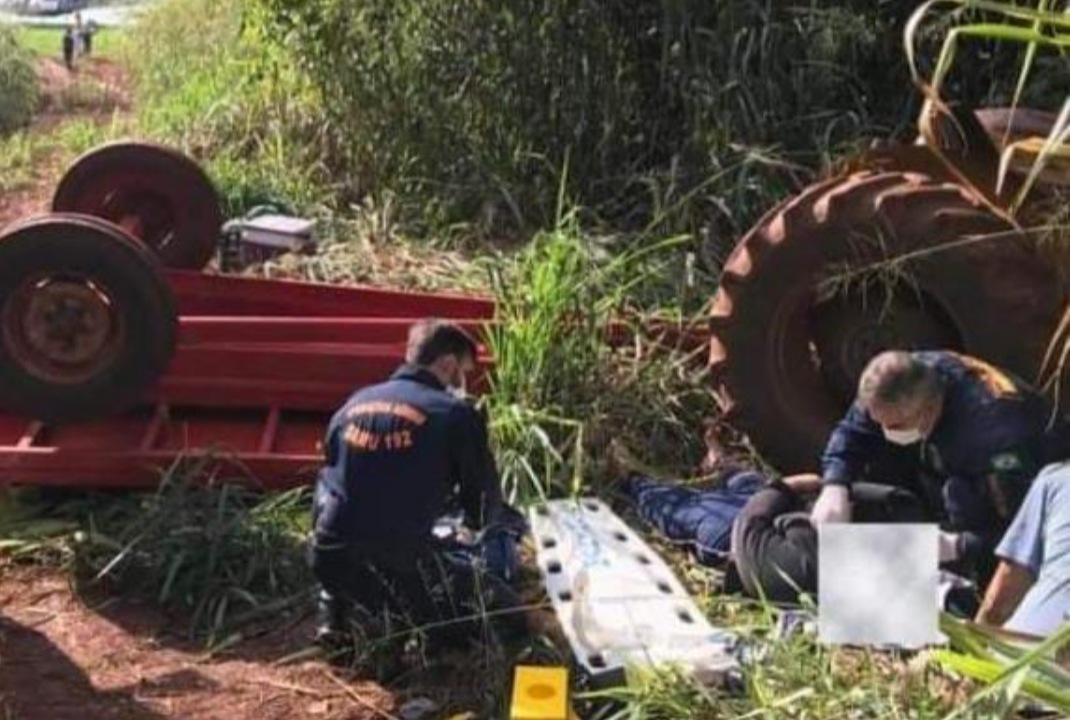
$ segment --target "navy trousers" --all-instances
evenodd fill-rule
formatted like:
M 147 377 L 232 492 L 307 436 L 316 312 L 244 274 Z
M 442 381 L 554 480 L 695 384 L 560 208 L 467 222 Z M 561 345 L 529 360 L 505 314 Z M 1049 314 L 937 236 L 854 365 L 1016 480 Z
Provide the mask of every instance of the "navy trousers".
M 715 566 L 727 561 L 732 523 L 747 502 L 765 484 L 765 478 L 756 471 L 740 471 L 729 476 L 722 487 L 704 490 L 680 486 L 641 475 L 633 475 L 625 482 L 625 491 L 635 503 L 639 516 L 669 540 L 687 546 L 694 551 L 700 563 Z

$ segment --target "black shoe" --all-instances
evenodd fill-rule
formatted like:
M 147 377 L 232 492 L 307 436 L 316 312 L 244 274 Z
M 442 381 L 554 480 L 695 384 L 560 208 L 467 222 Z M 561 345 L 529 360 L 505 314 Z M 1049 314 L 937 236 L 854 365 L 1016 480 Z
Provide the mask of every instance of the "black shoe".
M 325 591 L 321 591 L 318 600 L 318 621 L 313 640 L 327 655 L 328 660 L 334 664 L 350 665 L 353 658 L 353 639 L 349 626 L 350 607 L 347 602 Z

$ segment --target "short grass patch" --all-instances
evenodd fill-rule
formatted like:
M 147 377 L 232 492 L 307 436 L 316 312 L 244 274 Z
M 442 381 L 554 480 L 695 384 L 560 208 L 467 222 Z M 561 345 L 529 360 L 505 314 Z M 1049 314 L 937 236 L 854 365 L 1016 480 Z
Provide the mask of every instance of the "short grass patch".
M 19 25 L 15 32 L 18 43 L 39 57 L 51 57 L 63 61 L 62 40 L 64 33 L 64 28 L 60 26 L 45 26 Z M 113 60 L 117 59 L 123 31 L 117 28 L 99 27 L 93 36 L 91 56 Z

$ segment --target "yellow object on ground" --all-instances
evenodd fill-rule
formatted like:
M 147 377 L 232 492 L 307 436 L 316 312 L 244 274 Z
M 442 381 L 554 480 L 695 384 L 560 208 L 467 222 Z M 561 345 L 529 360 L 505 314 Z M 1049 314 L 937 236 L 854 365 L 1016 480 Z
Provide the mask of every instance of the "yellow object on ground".
M 568 669 L 560 667 L 517 666 L 514 675 L 514 684 L 510 719 L 515 720 L 568 720 L 570 716 L 568 704 Z

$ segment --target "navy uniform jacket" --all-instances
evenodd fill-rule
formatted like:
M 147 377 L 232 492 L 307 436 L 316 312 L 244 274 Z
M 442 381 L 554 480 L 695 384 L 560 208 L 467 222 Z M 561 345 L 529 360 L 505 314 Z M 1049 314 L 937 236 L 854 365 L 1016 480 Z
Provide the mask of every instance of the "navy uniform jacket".
M 935 368 L 944 387 L 944 404 L 942 414 L 930 435 L 918 447 L 898 448 L 884 438 L 879 424 L 857 405 L 853 406 L 833 432 L 823 457 L 823 481 L 830 484 L 848 485 L 866 475 L 874 458 L 887 457 L 906 451 L 920 455 L 921 469 L 932 477 L 943 479 L 957 478 L 975 484 L 1002 518 L 1010 519 L 1020 504 L 1032 480 L 1044 465 L 1062 455 L 1066 446 L 1067 433 L 1062 420 L 1053 421 L 1052 408 L 1037 392 L 1020 380 L 974 358 L 947 351 L 913 353 Z
M 501 489 L 483 418 L 472 404 L 451 394 L 430 371 L 404 365 L 386 382 L 356 391 L 332 418 L 325 439 L 325 465 L 319 475 L 314 523 L 319 542 L 338 542 L 366 549 L 375 556 L 406 557 L 428 545 L 434 522 L 445 512 L 456 488 L 469 526 L 479 528 L 494 518 L 501 506 Z

